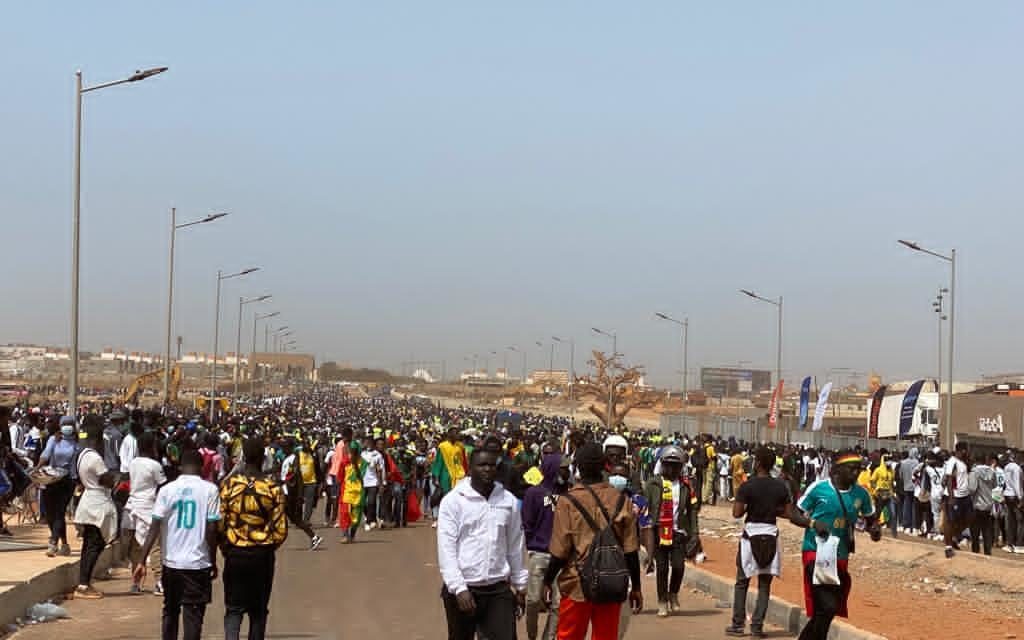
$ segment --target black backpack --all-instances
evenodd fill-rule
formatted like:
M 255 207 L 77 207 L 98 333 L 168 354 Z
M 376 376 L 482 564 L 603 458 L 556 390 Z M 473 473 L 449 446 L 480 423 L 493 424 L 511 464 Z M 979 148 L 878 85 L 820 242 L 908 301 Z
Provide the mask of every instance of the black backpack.
M 627 599 L 630 579 L 624 551 L 620 540 L 614 529 L 611 518 L 595 492 L 588 486 L 584 485 L 593 497 L 606 521 L 605 528 L 600 528 L 586 509 L 573 497 L 569 494 L 564 495 L 577 509 L 595 534 L 583 562 L 576 561 L 576 566 L 584 596 L 588 602 L 599 604 L 610 603 L 622 603 Z M 620 513 L 625 503 L 625 494 L 621 492 L 614 513 Z

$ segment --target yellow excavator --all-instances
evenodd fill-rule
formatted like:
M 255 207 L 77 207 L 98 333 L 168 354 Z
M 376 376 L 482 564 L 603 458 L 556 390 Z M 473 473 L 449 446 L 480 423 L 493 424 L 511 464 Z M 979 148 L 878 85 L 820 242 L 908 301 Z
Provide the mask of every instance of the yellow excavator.
M 138 399 L 138 395 L 147 384 L 162 382 L 164 374 L 164 369 L 160 368 L 140 375 L 129 385 L 124 394 L 120 399 L 120 404 L 136 404 Z M 170 376 L 169 395 L 168 402 L 172 404 L 177 401 L 178 392 L 182 381 L 182 373 L 179 365 L 173 365 L 170 371 Z

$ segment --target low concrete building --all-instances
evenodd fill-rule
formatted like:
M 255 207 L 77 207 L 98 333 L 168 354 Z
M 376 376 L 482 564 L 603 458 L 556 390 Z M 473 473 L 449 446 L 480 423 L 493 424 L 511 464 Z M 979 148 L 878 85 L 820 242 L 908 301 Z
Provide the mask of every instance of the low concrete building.
M 1024 448 L 1024 383 L 1014 382 L 989 384 L 970 393 L 955 394 L 954 398 L 953 417 L 954 432 L 957 440 L 977 445 L 996 448 Z

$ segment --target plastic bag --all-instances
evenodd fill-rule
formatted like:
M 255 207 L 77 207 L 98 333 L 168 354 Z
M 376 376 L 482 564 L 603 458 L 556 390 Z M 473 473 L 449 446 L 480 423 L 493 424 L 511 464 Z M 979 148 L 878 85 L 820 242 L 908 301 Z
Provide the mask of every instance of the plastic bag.
M 838 573 L 838 560 L 837 556 L 839 540 L 836 536 L 830 535 L 826 540 L 817 539 L 817 545 L 813 578 L 813 585 L 841 585 Z
M 63 618 L 70 618 L 68 612 L 63 608 L 51 602 L 33 604 L 26 612 L 26 617 L 35 622 L 41 623 Z

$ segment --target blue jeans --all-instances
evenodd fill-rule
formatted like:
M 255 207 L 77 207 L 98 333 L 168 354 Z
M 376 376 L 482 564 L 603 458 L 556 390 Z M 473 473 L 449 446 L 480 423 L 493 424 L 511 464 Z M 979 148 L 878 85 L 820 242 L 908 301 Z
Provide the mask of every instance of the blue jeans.
M 906 529 L 914 529 L 917 523 L 915 521 L 915 503 L 916 499 L 912 491 L 903 494 L 901 502 L 900 521 L 902 526 Z

